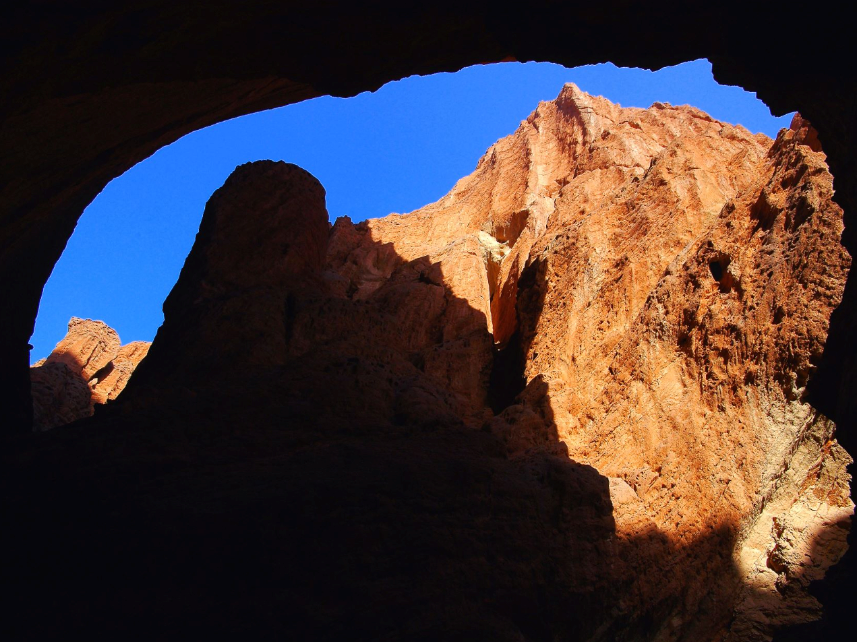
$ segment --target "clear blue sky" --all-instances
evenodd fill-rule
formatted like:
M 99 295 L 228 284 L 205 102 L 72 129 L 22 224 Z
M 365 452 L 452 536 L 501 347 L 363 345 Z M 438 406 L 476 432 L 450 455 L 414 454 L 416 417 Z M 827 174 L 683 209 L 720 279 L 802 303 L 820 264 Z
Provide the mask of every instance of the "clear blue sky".
M 442 197 L 458 179 L 472 172 L 480 156 L 496 140 L 511 133 L 543 100 L 553 100 L 565 82 L 574 82 L 583 90 L 626 106 L 648 107 L 653 101 L 695 105 L 719 119 L 774 137 L 780 128 L 789 126 L 790 115 L 775 119 L 763 103 L 739 88 L 720 86 L 713 79 L 709 62 L 701 60 L 654 72 L 621 68 L 608 64 L 571 69 L 547 63 L 508 63 L 468 68 L 457 73 L 411 78 L 388 84 L 376 92 L 347 99 L 325 97 L 228 121 L 185 136 L 111 182 L 85 211 L 44 292 L 33 338 L 32 362 L 47 355 L 64 335 L 70 316 L 99 319 L 116 328 L 123 342 L 152 339 L 163 320 L 161 304 L 174 284 L 197 231 L 206 201 L 238 164 L 263 159 L 285 160 L 307 169 L 324 184 L 331 219 L 347 214 L 355 221 L 411 211 Z

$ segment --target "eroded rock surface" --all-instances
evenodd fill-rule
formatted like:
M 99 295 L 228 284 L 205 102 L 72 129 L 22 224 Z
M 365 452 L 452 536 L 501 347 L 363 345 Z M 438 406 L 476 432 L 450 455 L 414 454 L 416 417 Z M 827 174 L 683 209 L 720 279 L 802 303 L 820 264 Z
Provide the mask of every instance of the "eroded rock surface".
M 662 635 L 678 639 L 691 630 L 719 629 L 735 639 L 768 639 L 775 627 L 818 618 L 820 607 L 804 588 L 844 553 L 852 509 L 845 466 L 852 460 L 833 440 L 833 425 L 802 400 L 808 380 L 821 357 L 831 312 L 840 302 L 851 258 L 841 246 L 842 212 L 832 201 L 832 181 L 813 128 L 799 116 L 775 141 L 717 121 L 694 108 L 655 104 L 649 109 L 623 109 L 568 84 L 555 101 L 544 103 L 512 135 L 496 143 L 445 198 L 414 213 L 334 228 L 333 242 L 360 234 L 362 239 L 340 270 L 355 298 L 371 297 L 392 271 L 374 250 L 379 246 L 410 261 L 421 255 L 442 268 L 448 288 L 484 315 L 497 347 L 498 389 L 491 391 L 507 405 L 488 425 L 515 457 L 561 444 L 573 460 L 590 465 L 609 478 L 617 536 L 638 549 L 639 562 L 652 554 L 638 544 L 646 533 L 656 533 L 671 546 L 682 576 L 668 578 L 640 566 L 636 585 L 647 605 L 684 595 Z M 729 555 L 736 564 L 736 579 L 712 561 Z M 753 589 L 740 598 L 726 585 L 737 580 Z M 520 395 L 512 400 L 508 385 L 518 379 Z M 715 532 L 723 540 L 699 548 Z M 781 555 L 785 541 L 792 541 L 789 555 Z M 704 605 L 718 595 L 718 608 Z
M 34 409 L 34 430 L 45 430 L 70 423 L 93 414 L 94 404 L 102 404 L 117 397 L 124 388 L 137 365 L 146 355 L 151 344 L 147 342 L 133 342 L 122 346 L 117 332 L 103 322 L 73 317 L 69 321 L 67 334 L 57 345 L 48 357 L 35 363 L 30 371 Z

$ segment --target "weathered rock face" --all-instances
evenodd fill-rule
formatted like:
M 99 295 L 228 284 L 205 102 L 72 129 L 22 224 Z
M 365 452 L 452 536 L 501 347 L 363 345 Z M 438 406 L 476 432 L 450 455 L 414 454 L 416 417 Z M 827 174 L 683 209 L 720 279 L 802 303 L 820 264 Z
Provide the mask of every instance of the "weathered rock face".
M 103 404 L 110 400 L 114 400 L 123 391 L 135 369 L 146 356 L 152 342 L 136 341 L 121 346 L 108 366 L 101 370 L 91 382 L 94 403 Z
M 584 219 L 564 226 L 559 218 L 531 251 L 532 279 L 525 284 L 519 309 L 527 386 L 520 405 L 508 409 L 497 421 L 497 428 L 509 432 L 521 407 L 533 410 L 554 426 L 572 458 L 588 463 L 627 489 L 624 503 L 613 496 L 618 536 L 635 536 L 643 529 L 654 529 L 683 544 L 722 528 L 735 537 L 739 573 L 752 595 L 739 605 L 729 629 L 736 639 L 764 639 L 774 625 L 800 622 L 818 616 L 818 604 L 800 590 L 843 553 L 853 505 L 848 495 L 847 456 L 832 438 L 832 425 L 801 400 L 808 380 L 821 355 L 830 314 L 840 300 L 850 259 L 840 245 L 841 211 L 831 202 L 832 182 L 822 155 L 807 145 L 807 126 L 798 118 L 750 172 L 751 184 L 729 193 L 719 214 L 698 218 L 697 235 L 685 237 L 686 219 L 662 213 L 661 230 L 633 211 L 615 227 Z M 669 192 L 694 175 L 703 185 L 720 172 L 699 170 L 696 161 L 680 171 L 670 167 L 650 201 L 692 217 L 692 209 L 675 203 Z M 659 171 L 661 157 L 655 159 L 649 174 Z M 673 252 L 662 250 L 674 238 Z
M 356 227 L 362 239 L 339 270 L 354 298 L 370 298 L 392 273 L 392 262 L 379 259 L 378 246 L 409 260 L 423 255 L 442 269 L 447 287 L 483 315 L 500 351 L 495 367 L 521 371 L 500 373 L 495 381 L 521 379 L 517 402 L 508 397 L 509 388 L 472 394 L 473 400 L 506 394 L 505 409 L 489 424 L 514 456 L 562 443 L 573 460 L 593 466 L 609 479 L 617 536 L 631 543 L 654 531 L 675 547 L 683 577 L 666 581 L 646 567 L 638 569 L 639 587 L 649 604 L 683 593 L 683 606 L 674 612 L 672 637 L 684 636 L 691 626 L 728 631 L 736 639 L 766 639 L 775 627 L 818 618 L 819 605 L 804 589 L 843 554 L 853 505 L 849 497 L 848 455 L 833 440 L 833 425 L 803 401 L 806 385 L 823 352 L 830 315 L 841 299 L 850 259 L 839 243 L 843 213 L 832 201 L 832 182 L 814 130 L 799 117 L 775 141 L 717 121 L 693 108 L 657 104 L 648 110 L 624 109 L 567 85 L 556 101 L 542 104 L 513 135 L 492 146 L 473 172 L 438 202 L 410 214 L 369 221 Z M 728 554 L 733 558 L 748 594 L 727 597 L 717 610 L 701 605 L 734 581 L 712 560 Z M 688 546 L 717 532 L 723 540 L 703 549 Z M 357 233 L 338 222 L 332 241 Z
M 102 404 L 117 397 L 124 388 L 135 368 L 146 355 L 151 343 L 147 342 L 132 342 L 122 347 L 118 334 L 103 322 L 72 317 L 68 326 L 68 332 L 48 357 L 37 362 L 30 370 L 34 409 L 34 430 L 45 430 L 69 423 L 93 414 L 94 404 Z
M 843 213 L 831 202 L 832 182 L 806 122 L 799 120 L 775 141 L 718 122 L 693 108 L 624 109 L 567 85 L 556 101 L 542 104 L 516 133 L 493 146 L 471 174 L 439 202 L 404 216 L 328 226 L 322 186 L 302 169 L 268 161 L 241 166 L 208 203 L 194 248 L 165 307 L 165 321 L 150 351 L 117 403 L 44 445 L 27 442 L 19 462 L 34 485 L 9 496 L 11 550 L 26 550 L 3 568 L 22 587 L 15 597 L 21 622 L 56 632 L 51 620 L 37 617 L 44 602 L 82 629 L 93 625 L 92 604 L 110 605 L 98 626 L 115 631 L 190 630 L 288 634 L 301 639 L 752 640 L 769 638 L 777 627 L 817 618 L 820 607 L 805 587 L 841 557 L 852 511 L 845 465 L 851 460 L 833 438 L 833 425 L 802 400 L 842 291 L 850 259 L 839 244 Z M 51 522 L 74 514 L 64 540 L 49 539 Z M 53 582 L 30 589 L 25 578 L 49 574 Z M 88 574 L 100 580 L 84 592 L 79 579 Z
M 92 399 L 92 391 L 80 374 L 64 363 L 57 362 L 34 366 L 30 372 L 33 401 L 34 431 L 41 431 L 67 424 L 82 418 L 91 416 L 93 412 Z

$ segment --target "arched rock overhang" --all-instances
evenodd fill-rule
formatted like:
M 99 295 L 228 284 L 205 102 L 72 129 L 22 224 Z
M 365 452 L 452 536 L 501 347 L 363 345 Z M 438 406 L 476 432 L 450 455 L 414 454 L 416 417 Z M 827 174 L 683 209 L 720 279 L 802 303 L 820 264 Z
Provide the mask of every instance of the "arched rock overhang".
M 326 94 L 349 96 L 409 75 L 457 70 L 468 65 L 506 60 L 557 62 L 570 67 L 607 61 L 652 69 L 704 57 L 712 61 L 716 80 L 755 91 L 778 114 L 798 109 L 819 130 L 846 217 L 845 245 L 855 255 L 857 194 L 857 88 L 851 20 L 835 2 L 816 2 L 804 14 L 788 13 L 785 7 L 742 1 L 697 3 L 669 0 L 654 4 L 620 0 L 586 3 L 537 0 L 513 6 L 490 2 L 373 3 L 369 6 L 338 0 L 261 2 L 134 0 L 125 3 L 48 1 L 20 4 L 7 11 L 0 27 L 2 55 L 0 130 L 0 397 L 5 433 L 29 430 L 30 416 L 28 345 L 43 288 L 83 209 L 110 180 L 182 135 L 225 119 Z M 854 452 L 849 428 L 857 422 L 857 283 L 852 273 L 842 305 L 834 315 L 824 359 L 811 385 L 812 402 L 840 424 L 840 439 Z

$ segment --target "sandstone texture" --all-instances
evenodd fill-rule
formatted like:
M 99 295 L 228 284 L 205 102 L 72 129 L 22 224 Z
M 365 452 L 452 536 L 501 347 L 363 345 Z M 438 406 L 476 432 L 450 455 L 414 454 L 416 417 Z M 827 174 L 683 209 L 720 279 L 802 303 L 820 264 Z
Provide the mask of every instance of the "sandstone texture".
M 146 355 L 151 344 L 147 342 L 133 342 L 122 346 L 117 332 L 103 322 L 73 317 L 69 322 L 67 334 L 57 345 L 48 357 L 35 363 L 30 372 L 33 393 L 35 430 L 45 430 L 66 424 L 93 414 L 95 404 L 102 404 L 117 397 L 124 388 L 137 365 Z
M 353 228 L 340 220 L 331 234 L 346 291 L 354 300 L 372 300 L 391 277 L 395 264 L 384 254 L 414 261 L 423 256 L 440 269 L 446 286 L 482 318 L 497 347 L 495 384 L 519 376 L 520 395 L 511 400 L 508 387 L 486 390 L 479 378 L 469 378 L 469 399 L 507 405 L 487 426 L 505 441 L 511 456 L 524 456 L 533 448 L 566 449 L 571 460 L 590 465 L 609 478 L 617 536 L 631 542 L 655 532 L 671 545 L 684 570 L 678 579 L 639 569 L 639 589 L 653 602 L 674 592 L 686 595 L 664 636 L 679 636 L 682 628 L 698 626 L 703 603 L 724 589 L 709 556 L 731 554 L 741 580 L 754 594 L 740 599 L 730 624 L 719 612 L 727 639 L 768 639 L 775 626 L 817 619 L 820 605 L 802 590 L 843 554 L 853 507 L 849 494 L 848 456 L 833 438 L 833 425 L 804 401 L 806 385 L 822 355 L 830 316 L 841 299 L 851 257 L 841 246 L 842 212 L 832 201 L 832 180 L 814 130 L 799 116 L 775 141 L 717 121 L 697 109 L 656 103 L 649 109 L 625 109 L 566 84 L 556 101 L 541 104 L 514 134 L 492 146 L 474 170 L 438 202 L 410 214 L 368 221 Z M 467 357 L 452 362 L 460 378 L 467 358 L 475 369 L 488 356 L 470 344 Z M 690 545 L 714 533 L 726 539 L 701 553 Z M 781 551 L 790 546 L 788 561 L 771 562 Z M 357 244 L 343 263 L 341 245 Z M 496 372 L 517 363 L 520 372 Z
M 277 442 L 250 410 L 223 418 L 200 402 L 189 412 L 163 404 L 145 419 L 89 420 L 83 428 L 32 435 L 28 342 L 43 286 L 84 208 L 111 179 L 186 133 L 218 121 L 328 93 L 343 97 L 376 88 L 393 79 L 503 60 L 549 60 L 571 67 L 610 60 L 619 65 L 657 68 L 707 56 L 718 81 L 755 91 L 777 114 L 799 109 L 818 128 L 847 218 L 843 243 L 854 253 L 857 203 L 857 89 L 851 9 L 846 3 L 814 3 L 811 29 L 806 16 L 746 2 L 628 4 L 531 2 L 525 12 L 495 3 L 375 3 L 213 2 L 183 11 L 165 0 L 129 1 L 100 8 L 14 5 L 0 24 L 4 36 L 0 187 L 0 406 L 3 410 L 4 525 L 4 575 L 10 590 L 3 623 L 28 638 L 108 631 L 115 637 L 183 638 L 193 633 L 262 631 L 295 640 L 313 620 L 319 628 L 303 639 L 451 639 L 585 639 L 589 630 L 581 619 L 564 636 L 550 626 L 583 610 L 592 622 L 613 605 L 611 594 L 557 601 L 564 578 L 575 575 L 574 548 L 551 534 L 581 530 L 585 501 L 573 505 L 573 519 L 553 502 L 565 488 L 562 506 L 587 487 L 566 485 L 566 465 L 514 469 L 493 458 L 479 460 L 487 444 L 468 432 L 471 448 L 447 435 L 436 449 L 427 435 L 385 447 L 348 441 L 341 431 L 308 438 L 317 404 L 305 403 L 306 415 L 280 425 L 285 443 Z M 857 281 L 852 274 L 835 315 L 819 370 L 808 382 L 809 398 L 838 423 L 840 439 L 853 449 L 857 410 Z M 854 570 L 826 596 L 840 600 L 837 636 L 810 634 L 788 639 L 849 639 L 853 636 Z M 431 616 L 418 623 L 418 600 L 433 606 Z M 433 593 L 412 580 L 441 577 Z M 339 601 L 320 599 L 325 583 Z M 458 581 L 466 568 L 471 593 Z M 331 385 L 328 400 L 334 405 L 338 389 Z M 249 384 L 241 394 L 259 400 Z M 639 638 L 656 636 L 643 625 Z M 236 377 L 227 393 L 244 384 Z
M 717 121 L 690 106 L 625 109 L 567 85 L 555 101 L 542 103 L 514 134 L 496 143 L 448 196 L 416 212 L 353 224 L 343 216 L 330 226 L 319 181 L 294 165 L 264 161 L 240 166 L 209 201 L 194 246 L 164 307 L 165 323 L 121 397 L 90 419 L 39 441 L 25 441 L 9 467 L 26 471 L 32 483 L 5 496 L 13 558 L 3 568 L 20 589 L 13 602 L 29 635 L 101 630 L 122 634 L 236 633 L 320 640 L 767 640 L 779 629 L 818 619 L 822 607 L 807 589 L 844 555 L 852 510 L 846 466 L 852 460 L 834 439 L 835 426 L 804 399 L 825 345 L 831 311 L 839 304 L 851 259 L 840 244 L 843 212 L 832 201 L 832 180 L 809 123 L 800 118 L 775 141 Z M 69 523 L 58 542 L 51 524 Z M 35 617 L 49 603 L 53 617 Z M 34 587 L 30 577 L 52 577 Z

